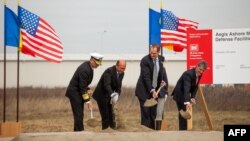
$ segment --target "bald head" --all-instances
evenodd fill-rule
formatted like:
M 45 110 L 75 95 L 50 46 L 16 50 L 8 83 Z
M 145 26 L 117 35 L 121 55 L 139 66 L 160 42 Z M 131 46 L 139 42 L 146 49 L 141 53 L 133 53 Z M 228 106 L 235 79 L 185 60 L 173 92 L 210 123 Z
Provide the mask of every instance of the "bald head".
M 118 73 L 123 73 L 125 71 L 126 67 L 126 61 L 123 59 L 119 59 L 116 63 L 116 69 Z
M 122 65 L 120 66 L 123 66 L 125 65 L 126 67 L 126 61 L 123 59 L 119 59 L 118 61 L 117 59 L 116 66 Z

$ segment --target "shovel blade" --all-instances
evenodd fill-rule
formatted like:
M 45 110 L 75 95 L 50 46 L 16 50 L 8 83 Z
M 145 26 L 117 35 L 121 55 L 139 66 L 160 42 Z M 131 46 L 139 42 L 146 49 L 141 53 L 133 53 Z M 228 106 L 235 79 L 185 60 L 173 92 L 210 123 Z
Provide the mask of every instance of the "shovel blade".
M 157 103 L 157 101 L 153 98 L 149 99 L 147 99 L 144 104 L 145 107 L 151 107 L 156 105 Z
M 186 119 L 190 119 L 191 118 L 191 114 L 188 110 L 186 111 L 181 110 L 179 111 L 181 116 Z
M 100 122 L 94 118 L 90 119 L 87 120 L 87 125 L 91 127 L 95 127 L 99 126 Z

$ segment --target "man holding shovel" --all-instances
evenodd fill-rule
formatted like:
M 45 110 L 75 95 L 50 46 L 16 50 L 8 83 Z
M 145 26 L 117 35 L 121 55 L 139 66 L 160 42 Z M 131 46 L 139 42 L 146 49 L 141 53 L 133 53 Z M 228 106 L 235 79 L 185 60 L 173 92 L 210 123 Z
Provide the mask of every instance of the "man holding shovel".
M 97 68 L 100 64 L 101 66 L 103 56 L 101 54 L 97 53 L 90 53 L 91 57 L 90 60 L 83 63 L 78 67 L 73 76 L 70 82 L 66 91 L 66 96 L 69 98 L 74 118 L 74 131 L 83 131 L 84 129 L 83 120 L 84 114 L 83 109 L 84 111 L 84 103 L 87 104 L 89 109 L 93 108 L 92 107 L 92 104 L 90 100 L 91 93 L 88 86 L 89 86 L 93 79 L 93 69 Z
M 116 65 L 113 66 L 106 69 L 102 75 L 98 83 L 96 88 L 93 93 L 93 97 L 97 102 L 101 117 L 102 121 L 102 128 L 103 130 L 109 128 L 110 126 L 113 130 L 114 129 L 116 128 L 115 115 L 113 107 L 117 102 L 121 93 L 122 81 L 124 76 L 124 72 L 126 68 L 126 61 L 121 59 L 116 62 Z
M 140 63 L 140 75 L 138 79 L 135 91 L 135 95 L 136 95 L 139 101 L 141 113 L 141 125 L 143 125 L 149 128 L 154 129 L 155 129 L 156 109 L 156 105 L 150 107 L 144 106 L 144 104 L 147 99 L 156 98 L 157 96 L 157 92 L 156 92 L 160 86 L 162 82 L 163 70 L 163 64 L 160 62 L 164 62 L 164 60 L 165 60 L 163 56 L 159 55 L 160 50 L 160 46 L 155 44 L 151 45 L 150 52 L 149 54 L 143 57 Z
M 172 93 L 173 98 L 176 102 L 179 114 L 178 119 L 179 117 L 179 130 L 187 130 L 187 119 L 191 118 L 191 115 L 188 110 L 190 109 L 191 105 L 192 104 L 196 104 L 196 102 L 195 98 L 198 88 L 199 83 L 203 73 L 206 69 L 207 68 L 207 64 L 205 60 L 204 62 L 203 60 L 199 62 L 198 62 L 195 68 L 193 68 L 184 72 L 179 79 Z

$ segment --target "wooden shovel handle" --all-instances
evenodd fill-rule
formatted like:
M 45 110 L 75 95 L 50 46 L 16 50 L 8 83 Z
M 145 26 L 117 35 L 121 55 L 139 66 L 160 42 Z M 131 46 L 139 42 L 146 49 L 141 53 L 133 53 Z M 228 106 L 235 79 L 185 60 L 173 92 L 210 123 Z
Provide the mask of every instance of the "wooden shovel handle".
M 167 84 L 163 81 L 162 80 L 161 84 L 156 93 L 157 94 L 157 98 L 159 93 L 162 88 L 163 87 Z
M 90 112 L 90 118 L 93 119 L 94 118 L 93 115 L 93 109 L 91 107 Z

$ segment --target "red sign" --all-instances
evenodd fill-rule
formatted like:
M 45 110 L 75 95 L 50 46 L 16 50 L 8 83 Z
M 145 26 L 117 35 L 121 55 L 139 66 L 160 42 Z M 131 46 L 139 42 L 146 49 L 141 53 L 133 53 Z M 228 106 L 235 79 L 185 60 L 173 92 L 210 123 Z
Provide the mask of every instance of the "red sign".
M 213 71 L 212 52 L 212 30 L 188 30 L 187 39 L 187 69 L 189 69 L 195 67 L 197 63 L 201 60 L 205 60 L 208 64 L 207 70 L 204 72 L 200 82 L 200 84 L 212 84 L 213 82 Z

